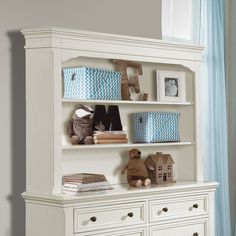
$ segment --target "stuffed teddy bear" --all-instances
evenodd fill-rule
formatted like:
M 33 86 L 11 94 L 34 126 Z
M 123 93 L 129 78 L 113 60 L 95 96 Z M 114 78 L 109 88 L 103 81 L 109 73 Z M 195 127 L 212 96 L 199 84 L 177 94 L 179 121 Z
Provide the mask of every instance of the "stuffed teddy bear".
M 92 129 L 93 119 L 92 121 L 92 116 L 94 112 L 92 108 L 90 106 L 86 106 L 80 105 L 75 111 L 69 124 L 68 134 L 70 135 L 72 145 L 73 144 L 94 144 L 94 142 L 92 134 L 93 133 Z
M 133 187 L 148 186 L 151 184 L 151 180 L 148 177 L 148 173 L 144 162 L 141 158 L 141 154 L 140 150 L 136 149 L 133 149 L 129 151 L 129 159 L 128 164 L 126 164 L 122 170 L 121 174 L 125 174 L 125 173 L 127 169 L 127 181 L 129 185 Z

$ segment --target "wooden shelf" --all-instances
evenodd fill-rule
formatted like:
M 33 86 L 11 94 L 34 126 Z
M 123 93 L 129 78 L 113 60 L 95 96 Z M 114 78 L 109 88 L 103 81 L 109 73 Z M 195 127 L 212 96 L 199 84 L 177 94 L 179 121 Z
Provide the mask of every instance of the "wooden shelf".
M 65 150 L 84 149 L 91 149 L 110 148 L 124 148 L 143 147 L 152 147 L 171 146 L 185 146 L 192 145 L 195 143 L 188 141 L 184 141 L 186 142 L 175 142 L 157 143 L 137 143 L 119 144 L 103 144 L 85 145 L 66 145 L 62 146 L 62 149 Z
M 122 104 L 139 105 L 169 105 L 176 106 L 174 105 L 186 106 L 190 106 L 194 104 L 191 102 L 166 102 L 148 101 L 135 101 L 117 100 L 87 100 L 69 99 L 62 99 L 62 103 L 72 103 L 89 104 Z

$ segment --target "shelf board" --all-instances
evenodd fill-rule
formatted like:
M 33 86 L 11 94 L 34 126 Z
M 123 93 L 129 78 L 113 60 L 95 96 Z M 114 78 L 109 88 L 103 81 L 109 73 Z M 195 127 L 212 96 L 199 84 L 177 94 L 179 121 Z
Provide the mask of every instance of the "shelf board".
M 143 199 L 145 199 L 152 194 L 152 196 L 157 196 L 161 195 L 165 193 L 173 194 L 180 191 L 183 193 L 186 191 L 188 192 L 191 190 L 195 192 L 198 191 L 202 192 L 203 189 L 209 191 L 209 189 L 216 189 L 219 184 L 215 182 L 191 181 L 186 181 L 182 180 L 174 183 L 155 185 L 154 184 L 150 186 L 137 188 L 128 186 L 127 184 L 112 184 L 113 190 L 96 191 L 79 193 L 74 193 L 68 192 L 68 193 L 52 195 L 53 194 L 45 194 L 39 193 L 35 194 L 31 192 L 26 192 L 22 194 L 23 198 L 32 200 L 36 200 L 40 199 L 42 201 L 51 203 L 57 203 L 62 204 L 60 203 L 68 204 L 82 202 L 88 203 L 89 201 L 93 202 L 97 200 L 112 199 L 119 197 L 131 198 L 134 199 L 136 195 L 140 198 L 141 195 Z
M 91 149 L 110 148 L 124 148 L 143 147 L 152 147 L 171 146 L 184 146 L 193 145 L 193 142 L 187 141 L 183 141 L 185 142 L 175 142 L 157 143 L 137 143 L 119 144 L 103 144 L 85 145 L 66 145 L 62 146 L 63 151 L 64 150 L 83 149 Z
M 191 102 L 166 102 L 148 101 L 136 101 L 118 100 L 87 100 L 69 99 L 62 99 L 62 103 L 74 103 L 91 104 L 122 104 L 139 105 L 175 105 L 190 106 L 194 104 Z

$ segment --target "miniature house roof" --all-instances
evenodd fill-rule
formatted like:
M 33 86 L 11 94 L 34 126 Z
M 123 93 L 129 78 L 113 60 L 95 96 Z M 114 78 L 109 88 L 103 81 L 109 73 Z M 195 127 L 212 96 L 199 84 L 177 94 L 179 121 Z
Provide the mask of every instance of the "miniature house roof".
M 151 155 L 149 155 L 147 159 L 151 159 L 155 166 L 156 165 L 164 165 L 168 162 L 171 161 L 171 163 L 175 163 L 174 162 L 170 154 L 163 154 L 159 152 L 158 153 Z

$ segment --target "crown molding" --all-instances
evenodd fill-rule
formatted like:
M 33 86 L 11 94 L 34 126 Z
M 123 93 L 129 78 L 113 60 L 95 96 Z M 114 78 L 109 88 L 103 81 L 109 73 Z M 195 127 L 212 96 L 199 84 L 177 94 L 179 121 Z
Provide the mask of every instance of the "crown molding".
M 145 49 L 164 50 L 176 52 L 189 53 L 194 53 L 197 55 L 191 59 L 197 61 L 201 61 L 201 54 L 204 49 L 203 46 L 189 43 L 175 42 L 170 41 L 131 36 L 112 34 L 94 32 L 61 28 L 55 27 L 42 27 L 38 28 L 32 28 L 24 29 L 20 32 L 25 36 L 26 42 L 25 48 L 47 47 L 51 47 L 65 49 L 69 49 L 72 41 L 79 43 L 90 43 L 97 44 L 97 48 L 101 44 L 113 45 L 115 47 L 123 46 L 128 47 L 133 47 Z M 75 48 L 74 43 L 71 47 Z

